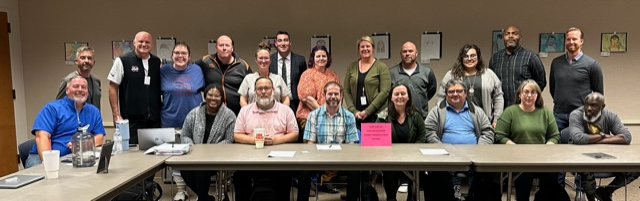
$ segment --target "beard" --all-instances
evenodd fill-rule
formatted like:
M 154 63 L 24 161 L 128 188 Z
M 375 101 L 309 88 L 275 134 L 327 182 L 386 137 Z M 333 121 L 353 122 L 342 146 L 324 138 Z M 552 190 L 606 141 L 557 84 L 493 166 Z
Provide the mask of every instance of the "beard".
M 598 113 L 592 117 L 590 118 L 586 116 L 586 113 L 583 113 L 583 119 L 589 123 L 593 123 L 597 121 L 601 116 L 602 111 L 598 111 Z
M 71 98 L 75 103 L 79 103 L 81 104 L 85 103 L 88 97 L 86 96 L 72 96 Z
M 329 106 L 334 107 L 340 106 L 340 100 L 336 98 L 331 98 L 326 100 L 326 104 Z
M 262 98 L 258 97 L 256 101 L 256 103 L 260 106 L 267 106 L 274 100 L 272 96 L 268 96 L 270 97 Z

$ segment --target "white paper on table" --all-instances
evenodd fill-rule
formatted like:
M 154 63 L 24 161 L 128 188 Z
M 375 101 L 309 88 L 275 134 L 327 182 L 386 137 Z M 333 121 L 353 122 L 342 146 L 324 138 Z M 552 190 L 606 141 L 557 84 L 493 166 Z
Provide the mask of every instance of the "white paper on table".
M 449 155 L 449 153 L 444 149 L 420 149 L 421 153 L 424 155 Z
M 296 151 L 271 151 L 268 155 L 268 157 L 284 157 L 291 158 L 295 156 Z
M 342 150 L 340 145 L 328 144 L 318 144 L 316 145 L 317 149 L 318 150 Z

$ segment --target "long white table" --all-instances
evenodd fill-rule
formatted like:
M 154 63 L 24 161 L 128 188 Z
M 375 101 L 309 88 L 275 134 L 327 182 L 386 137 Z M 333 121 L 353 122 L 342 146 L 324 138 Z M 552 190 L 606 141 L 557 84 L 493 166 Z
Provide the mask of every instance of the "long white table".
M 147 178 L 153 175 L 164 167 L 164 161 L 170 157 L 166 156 L 144 155 L 141 151 L 131 150 L 118 155 L 112 156 L 109 168 L 109 173 L 96 174 L 97 166 L 84 168 L 75 168 L 69 163 L 64 163 L 60 164 L 59 178 L 55 179 L 44 179 L 17 189 L 0 189 L 0 199 L 15 200 L 110 200 L 120 193 Z M 7 176 L 18 175 L 45 175 L 43 164 L 31 168 L 20 171 Z
M 193 146 L 191 153 L 181 156 L 174 156 L 165 161 L 166 165 L 177 170 L 386 170 L 411 171 L 416 177 L 419 170 L 436 171 L 468 171 L 471 161 L 452 145 L 444 144 L 397 144 L 385 147 L 366 147 L 354 144 L 340 144 L 342 150 L 317 150 L 316 145 L 304 144 L 284 144 L 272 146 L 266 146 L 262 149 L 256 149 L 254 145 L 230 144 L 199 144 Z M 448 151 L 449 155 L 424 155 L 420 152 L 420 148 L 440 148 Z M 267 157 L 271 151 L 296 151 L 294 157 L 290 158 Z M 416 184 L 415 189 L 419 189 L 419 180 L 412 178 Z M 221 197 L 222 189 L 218 189 L 218 198 Z M 225 178 L 223 175 L 217 178 Z M 420 193 L 416 193 L 416 199 Z M 223 179 L 217 182 L 224 182 Z
M 272 146 L 267 146 L 263 149 L 256 149 L 254 145 L 226 144 L 197 144 L 192 147 L 191 153 L 181 156 L 174 156 L 165 161 L 166 165 L 178 170 L 418 170 L 441 171 L 467 171 L 472 162 L 453 146 L 445 144 L 398 144 L 387 147 L 364 147 L 353 144 L 341 144 L 342 150 L 317 150 L 315 145 L 303 144 L 284 144 Z M 422 155 L 419 148 L 442 148 L 448 151 L 450 155 Z M 290 158 L 267 157 L 270 151 L 296 151 L 295 156 Z
M 453 145 L 473 162 L 476 171 L 481 172 L 508 172 L 509 187 L 512 186 L 512 173 L 515 172 L 640 172 L 640 145 L 575 145 L 569 144 L 547 145 L 540 144 L 532 145 L 528 144 L 508 145 L 497 144 L 495 145 Z M 617 157 L 614 159 L 600 158 L 596 158 L 584 155 L 584 153 L 596 153 L 599 152 L 605 153 Z M 509 188 L 507 195 L 507 200 L 511 200 L 511 191 Z

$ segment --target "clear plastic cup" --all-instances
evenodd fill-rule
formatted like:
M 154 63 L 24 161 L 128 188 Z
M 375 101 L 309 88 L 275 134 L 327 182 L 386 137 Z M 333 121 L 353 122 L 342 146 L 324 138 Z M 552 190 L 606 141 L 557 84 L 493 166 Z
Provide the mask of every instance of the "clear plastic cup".
M 254 128 L 253 132 L 254 136 L 254 137 L 256 144 L 255 144 L 258 149 L 264 148 L 264 142 L 266 135 L 266 129 L 262 128 Z
M 58 178 L 59 169 L 60 161 L 60 154 L 59 150 L 46 150 L 42 152 L 43 163 L 45 170 L 47 179 L 54 179 Z

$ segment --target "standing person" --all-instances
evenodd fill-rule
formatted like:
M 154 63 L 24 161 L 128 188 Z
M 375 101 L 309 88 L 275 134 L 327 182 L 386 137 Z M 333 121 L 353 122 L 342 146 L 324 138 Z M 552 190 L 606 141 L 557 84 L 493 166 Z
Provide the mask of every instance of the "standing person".
M 107 78 L 110 82 L 109 91 L 109 100 L 113 116 L 114 123 L 125 118 L 129 120 L 130 134 L 130 144 L 138 144 L 138 128 L 159 128 L 161 125 L 161 110 L 162 106 L 161 97 L 160 66 L 161 63 L 159 58 L 149 52 L 153 47 L 152 35 L 144 30 L 136 34 L 134 40 L 135 51 L 116 58 L 109 74 Z
M 309 69 L 302 74 L 297 90 L 300 98 L 300 103 L 296 111 L 296 117 L 300 130 L 304 130 L 307 120 L 308 114 L 312 111 L 318 108 L 326 102 L 325 98 L 325 94 L 322 90 L 326 83 L 333 82 L 340 83 L 338 75 L 333 71 L 328 68 L 331 66 L 331 55 L 327 50 L 325 46 L 317 46 L 312 49 L 309 59 Z M 301 134 L 298 139 L 298 142 L 304 142 Z
M 628 145 L 631 143 L 632 135 L 619 118 L 615 112 L 605 109 L 605 97 L 601 94 L 597 92 L 593 92 L 585 97 L 583 106 L 575 110 L 570 114 L 569 127 L 563 132 L 569 132 L 573 144 L 611 144 Z M 582 174 L 582 183 L 588 200 L 593 201 L 597 198 L 602 201 L 611 201 L 613 192 L 620 188 L 632 182 L 640 176 L 639 172 L 620 172 L 612 173 L 616 176 L 607 186 L 596 188 L 596 182 L 593 173 L 586 172 L 578 174 Z
M 101 102 L 101 80 L 95 75 L 90 73 L 94 65 L 95 65 L 94 52 L 93 48 L 87 46 L 83 46 L 77 49 L 75 63 L 78 67 L 77 70 L 72 72 L 62 79 L 58 93 L 55 99 L 61 99 L 66 97 L 66 88 L 67 84 L 71 78 L 80 75 L 86 79 L 88 83 L 88 95 L 86 103 L 92 104 L 100 110 Z
M 307 70 L 307 65 L 304 57 L 300 55 L 296 54 L 291 51 L 291 43 L 289 33 L 285 31 L 277 31 L 275 45 L 277 49 L 277 53 L 271 54 L 271 62 L 269 66 L 269 71 L 282 77 L 291 92 L 289 107 L 295 112 L 298 109 L 300 100 L 297 89 L 303 72 Z
M 554 102 L 553 113 L 559 130 L 563 130 L 569 126 L 569 116 L 572 111 L 584 104 L 583 98 L 591 92 L 597 92 L 604 94 L 603 74 L 600 66 L 597 61 L 582 52 L 582 47 L 584 40 L 583 32 L 578 28 L 572 27 L 567 30 L 565 40 L 565 47 L 567 53 L 556 58 L 551 62 L 550 77 L 550 92 Z M 559 172 L 558 181 L 562 187 L 565 185 L 565 178 L 566 172 Z M 576 183 L 578 191 L 582 190 L 579 184 L 580 177 L 576 176 Z M 569 139 L 561 137 L 561 143 L 567 144 Z M 577 193 L 576 197 L 580 197 L 583 193 Z
M 160 69 L 161 83 L 161 89 L 163 97 L 163 105 L 161 113 L 161 123 L 162 127 L 171 127 L 176 129 L 180 133 L 186 117 L 188 113 L 202 102 L 202 96 L 199 92 L 204 84 L 203 75 L 201 70 L 197 65 L 190 63 L 190 48 L 186 43 L 178 42 L 174 47 L 171 53 L 172 63 L 163 65 Z M 174 197 L 174 201 L 183 201 L 187 199 L 188 195 L 186 189 L 186 184 L 181 176 L 179 171 L 173 170 L 173 179 L 177 187 L 177 191 Z
M 357 41 L 358 52 L 360 57 L 357 61 L 350 64 L 347 68 L 344 84 L 347 85 L 344 92 L 344 103 L 346 108 L 355 115 L 358 129 L 362 128 L 360 123 L 375 122 L 376 114 L 384 109 L 387 97 L 391 86 L 389 70 L 385 63 L 376 59 L 373 52 L 375 41 L 369 36 L 363 36 Z
M 255 83 L 255 89 L 258 100 L 242 108 L 236 119 L 236 123 L 234 127 L 234 141 L 237 143 L 255 145 L 254 131 L 257 127 L 265 130 L 264 145 L 268 146 L 295 142 L 299 132 L 296 120 L 292 110 L 287 106 L 275 101 L 273 97 L 273 83 L 268 77 L 259 77 Z M 251 182 L 260 180 L 273 186 L 274 200 L 290 200 L 291 177 L 291 173 L 286 171 L 235 171 L 234 176 L 235 190 L 236 200 L 243 201 L 247 201 L 256 196 L 263 196 L 259 193 L 254 194 L 254 187 L 252 187 Z
M 187 115 L 182 128 L 182 143 L 195 144 L 229 144 L 234 142 L 233 135 L 233 129 L 235 125 L 235 114 L 222 103 L 224 99 L 221 87 L 211 84 L 204 88 L 205 102 L 194 108 Z M 215 175 L 217 171 L 180 171 L 186 185 L 197 194 L 199 200 L 216 200 L 208 194 L 210 188 L 211 176 Z
M 258 49 L 256 53 L 256 62 L 258 66 L 258 70 L 257 72 L 246 75 L 238 91 L 240 95 L 240 105 L 243 107 L 248 104 L 256 101 L 256 94 L 254 88 L 256 80 L 260 77 L 267 77 L 271 79 L 274 83 L 274 88 L 273 97 L 276 101 L 288 106 L 290 103 L 290 99 L 291 93 L 288 87 L 282 77 L 275 74 L 269 72 L 269 66 L 271 62 L 270 55 L 269 57 L 270 50 L 269 43 L 261 42 Z
M 241 84 L 247 74 L 251 74 L 252 70 L 247 62 L 237 56 L 234 52 L 234 42 L 228 35 L 221 35 L 216 41 L 216 54 L 207 55 L 194 62 L 202 69 L 205 80 L 205 86 L 214 83 L 222 87 L 224 95 L 227 98 L 224 100 L 225 105 L 237 115 L 241 108 L 240 101 L 240 95 L 238 91 Z
M 454 79 L 460 80 L 465 83 L 469 87 L 468 92 L 469 92 L 468 97 L 470 101 L 481 108 L 484 108 L 484 112 L 491 122 L 494 128 L 503 110 L 504 106 L 504 102 L 501 82 L 492 70 L 485 67 L 483 61 L 481 52 L 478 46 L 471 44 L 466 44 L 461 49 L 457 61 L 449 71 L 445 75 L 441 82 L 438 94 L 438 103 L 446 98 L 446 90 L 445 86 L 449 80 Z
M 491 58 L 489 64 L 489 68 L 494 71 L 497 76 L 502 83 L 502 88 L 504 100 L 504 108 L 505 108 L 513 104 L 516 98 L 516 91 L 518 87 L 524 80 L 531 79 L 535 80 L 538 85 L 543 91 L 547 83 L 545 69 L 541 60 L 536 54 L 520 46 L 520 41 L 522 36 L 519 28 L 513 25 L 511 25 L 504 30 L 503 41 L 504 39 L 505 48 L 495 53 Z
M 427 116 L 429 107 L 428 102 L 436 93 L 437 83 L 436 77 L 432 69 L 425 65 L 419 64 L 416 60 L 418 53 L 417 49 L 414 43 L 411 42 L 407 42 L 402 45 L 401 54 L 402 61 L 398 64 L 389 69 L 390 76 L 392 84 L 402 83 L 406 85 L 409 90 L 413 92 L 414 97 L 412 97 L 413 103 L 424 119 Z
M 424 119 L 419 111 L 415 107 L 412 98 L 412 92 L 406 84 L 398 83 L 392 87 L 388 100 L 388 106 L 387 110 L 377 114 L 377 122 L 391 123 L 391 127 L 392 143 L 441 143 L 435 133 L 429 133 L 432 135 L 427 136 Z M 395 200 L 398 187 L 399 180 L 406 181 L 410 180 L 405 174 L 399 171 L 383 171 L 383 184 L 385 192 L 387 196 L 387 200 Z M 430 188 L 425 188 L 425 194 L 429 195 L 436 194 L 440 192 L 448 192 Z M 409 185 L 408 198 L 414 198 L 414 194 L 412 185 Z M 439 186 L 447 186 L 440 183 Z M 421 179 L 423 174 L 420 174 Z
M 505 109 L 496 126 L 496 143 L 503 144 L 555 144 L 559 143 L 560 138 L 558 129 L 553 116 L 552 112 L 545 108 L 540 88 L 534 80 L 525 80 L 520 86 L 517 91 L 518 97 L 515 104 Z M 540 192 L 563 192 L 562 197 L 557 197 L 563 199 L 570 200 L 564 189 L 557 181 L 557 173 L 523 173 L 515 180 L 516 196 L 517 201 L 524 201 L 529 200 L 533 178 L 536 176 L 540 178 L 540 191 L 535 196 L 549 196 Z

